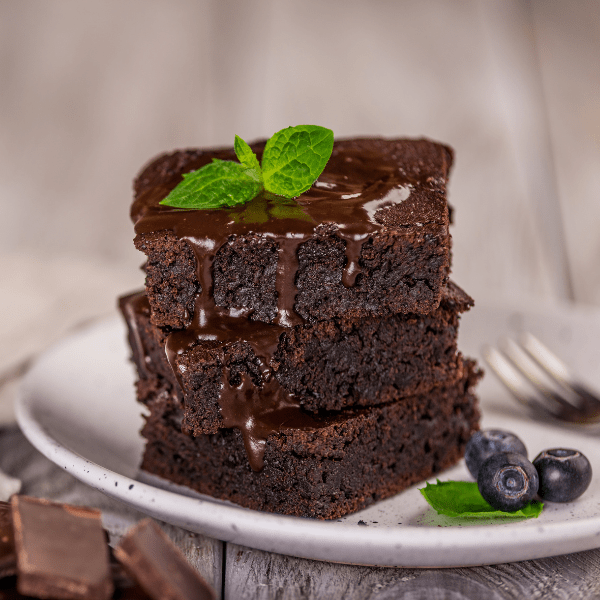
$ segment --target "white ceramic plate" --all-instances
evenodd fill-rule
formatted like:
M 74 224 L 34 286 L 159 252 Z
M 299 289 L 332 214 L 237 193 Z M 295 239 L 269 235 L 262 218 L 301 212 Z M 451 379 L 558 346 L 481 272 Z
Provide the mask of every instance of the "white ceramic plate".
M 571 504 L 547 504 L 540 518 L 527 521 L 485 524 L 460 524 L 436 515 L 427 505 L 415 486 L 403 493 L 343 519 L 331 522 L 275 515 L 250 510 L 202 496 L 148 476 L 137 476 L 144 443 L 138 433 L 142 423 L 140 407 L 135 403 L 133 367 L 128 363 L 129 351 L 125 342 L 125 328 L 118 317 L 108 320 L 81 330 L 42 355 L 25 379 L 17 407 L 18 422 L 28 439 L 46 456 L 85 483 L 152 516 L 199 533 L 259 549 L 308 558 L 358 564 L 430 567 L 479 565 L 537 558 L 600 547 L 600 438 L 574 430 L 534 423 L 489 373 L 480 387 L 484 427 L 496 426 L 512 430 L 523 438 L 532 457 L 544 448 L 560 446 L 581 449 L 591 461 L 597 475 L 585 495 Z M 543 313 L 478 307 L 463 318 L 460 345 L 465 354 L 476 355 L 483 343 L 494 343 L 506 331 L 522 328 L 531 330 L 563 356 L 600 391 L 600 311 L 549 310 Z M 442 479 L 471 479 L 463 463 L 441 475 Z

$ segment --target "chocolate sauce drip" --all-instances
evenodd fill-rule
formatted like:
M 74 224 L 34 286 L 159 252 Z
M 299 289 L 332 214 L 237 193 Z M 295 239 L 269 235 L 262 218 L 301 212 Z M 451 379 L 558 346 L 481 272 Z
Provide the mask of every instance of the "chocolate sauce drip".
M 130 344 L 132 348 L 133 358 L 138 368 L 139 374 L 141 378 L 149 378 L 151 375 L 148 369 L 148 364 L 152 361 L 151 354 L 145 346 L 143 342 L 143 338 L 139 330 L 136 314 L 150 314 L 150 308 L 146 295 L 141 293 L 135 293 L 125 298 L 120 301 L 120 305 L 127 323 L 130 336 Z
M 192 244 L 196 257 L 198 279 L 202 291 L 197 295 L 192 323 L 185 329 L 172 332 L 166 340 L 165 349 L 168 360 L 183 390 L 182 374 L 177 367 L 177 355 L 184 353 L 200 341 L 215 341 L 225 344 L 229 342 L 241 341 L 249 344 L 254 352 L 261 372 L 262 385 L 256 386 L 248 374 L 242 374 L 240 385 L 231 385 L 231 375 L 226 373 L 221 384 L 219 401 L 224 427 L 239 429 L 242 434 L 251 467 L 255 471 L 263 470 L 267 436 L 288 427 L 299 429 L 314 429 L 320 426 L 319 422 L 301 410 L 299 402 L 282 387 L 274 377 L 270 364 L 278 345 L 279 339 L 285 328 L 277 324 L 266 324 L 249 320 L 246 314 L 235 314 L 215 304 L 212 288 L 211 266 L 214 258 L 211 245 Z M 294 275 L 293 264 L 281 274 L 280 280 Z
M 281 326 L 288 327 L 300 324 L 304 321 L 293 309 L 296 288 L 295 283 L 295 277 L 298 267 L 298 249 L 301 243 L 305 241 L 304 235 L 295 237 L 277 237 L 276 241 L 278 245 L 278 261 L 276 281 L 276 288 L 278 300 L 278 307 L 275 322 Z
M 294 309 L 296 290 L 294 278 L 298 269 L 298 248 L 312 236 L 320 225 L 335 224 L 335 234 L 345 242 L 346 263 L 340 278 L 345 287 L 353 287 L 361 271 L 360 258 L 363 243 L 384 226 L 386 209 L 407 203 L 409 208 L 402 208 L 412 221 L 433 222 L 440 216 L 420 203 L 407 202 L 415 190 L 443 185 L 443 181 L 433 181 L 426 169 L 409 176 L 394 155 L 374 145 L 372 151 L 365 151 L 365 144 L 352 145 L 336 143 L 332 156 L 324 172 L 312 188 L 295 200 L 289 200 L 264 192 L 248 203 L 241 206 L 216 210 L 182 210 L 158 204 L 181 180 L 182 174 L 199 168 L 215 158 L 236 160 L 231 150 L 191 153 L 179 168 L 165 168 L 160 181 L 139 193 L 131 210 L 137 234 L 170 230 L 190 245 L 195 255 L 201 292 L 197 295 L 192 323 L 184 330 L 170 333 L 165 348 L 168 359 L 180 383 L 182 379 L 177 367 L 177 356 L 202 340 L 215 340 L 224 343 L 243 340 L 251 346 L 261 366 L 262 384 L 256 387 L 247 373 L 242 375 L 240 384 L 234 387 L 227 376 L 222 384 L 219 402 L 225 427 L 236 427 L 241 431 L 252 468 L 257 472 L 262 469 L 267 436 L 287 428 L 319 428 L 320 421 L 302 412 L 298 401 L 280 386 L 271 371 L 270 364 L 283 329 L 304 322 Z M 257 323 L 250 320 L 248 310 L 228 310 L 214 305 L 212 267 L 216 253 L 232 235 L 245 235 L 251 232 L 274 240 L 278 248 L 278 261 L 276 281 L 277 314 L 273 324 Z M 263 145 L 257 144 L 254 149 L 260 157 Z M 439 175 L 439 164 L 434 170 Z
M 326 422 L 322 422 L 302 411 L 299 404 L 277 381 L 274 376 L 260 386 L 256 386 L 248 374 L 243 374 L 239 385 L 235 387 L 226 380 L 221 392 L 220 403 L 224 426 L 238 428 L 241 432 L 251 468 L 256 472 L 261 471 L 264 465 L 264 456 L 268 436 L 286 429 L 316 429 L 330 424 Z

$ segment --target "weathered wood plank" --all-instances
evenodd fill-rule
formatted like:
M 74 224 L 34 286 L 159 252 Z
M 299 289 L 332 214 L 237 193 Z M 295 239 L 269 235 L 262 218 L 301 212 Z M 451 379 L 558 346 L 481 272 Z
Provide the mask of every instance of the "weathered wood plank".
M 299 559 L 250 549 L 232 544 L 227 544 L 224 600 L 313 600 L 322 598 L 352 600 L 424 599 L 433 600 L 449 598 L 477 600 L 520 600 L 524 598 L 537 598 L 547 600 L 562 600 L 570 598 L 590 598 L 600 596 L 600 549 L 566 556 L 493 566 L 447 569 L 408 569 L 354 566 Z
M 600 596 L 600 549 L 585 552 L 524 562 L 456 570 L 462 574 L 466 572 L 473 578 L 491 589 L 495 589 L 505 598 L 538 598 L 543 599 L 591 598 Z

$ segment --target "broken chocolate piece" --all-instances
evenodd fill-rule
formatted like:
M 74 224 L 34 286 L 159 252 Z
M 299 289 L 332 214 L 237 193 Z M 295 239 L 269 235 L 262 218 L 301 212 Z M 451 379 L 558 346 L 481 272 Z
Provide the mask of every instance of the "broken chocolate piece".
M 113 583 L 115 588 L 113 596 L 113 600 L 151 600 L 150 596 L 142 588 L 129 574 L 123 565 L 116 559 L 113 548 L 109 547 L 110 559 L 110 565 Z
M 128 532 L 114 551 L 115 555 L 153 600 L 162 600 L 166 598 L 170 600 L 215 600 L 215 595 L 211 588 L 189 564 L 182 553 L 172 543 L 163 531 L 150 519 L 145 519 Z
M 0 502 L 0 577 L 5 577 L 16 574 L 16 559 L 12 521 L 12 514 L 11 505 L 6 502 Z
M 18 574 L 17 588 L 20 594 L 42 598 L 61 598 L 67 600 L 108 600 L 113 592 L 108 550 L 99 510 L 55 503 L 46 500 L 14 495 L 12 499 L 13 522 Z
M 16 584 L 17 579 L 16 575 L 10 575 L 12 576 L 7 576 L 0 579 L 0 600 L 17 600 L 26 599 L 26 597 L 22 595 L 17 591 Z

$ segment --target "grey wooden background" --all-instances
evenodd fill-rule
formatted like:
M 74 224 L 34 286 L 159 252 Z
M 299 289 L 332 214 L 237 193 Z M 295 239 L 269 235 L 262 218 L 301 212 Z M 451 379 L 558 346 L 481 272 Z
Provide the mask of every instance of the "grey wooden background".
M 131 178 L 156 153 L 181 146 L 231 144 L 236 133 L 247 139 L 266 136 L 287 125 L 309 122 L 331 127 L 337 135 L 427 136 L 450 143 L 458 153 L 449 195 L 456 209 L 454 278 L 477 299 L 524 296 L 549 300 L 572 292 L 577 301 L 600 304 L 599 236 L 600 216 L 600 9 L 597 0 L 461 0 L 455 3 L 444 0 L 171 0 L 5 0 L 0 3 L 0 198 L 4 215 L 0 222 L 0 252 L 5 258 L 25 254 L 38 258 L 40 270 L 55 257 L 87 256 L 135 274 L 142 257 L 132 248 L 128 214 Z M 567 264 L 560 263 L 563 247 Z
M 428 136 L 451 144 L 458 154 L 449 193 L 457 214 L 454 229 L 454 279 L 481 303 L 510 301 L 520 303 L 576 302 L 600 305 L 600 3 L 596 0 L 367 0 L 2 0 L 0 8 L 0 421 L 11 422 L 10 401 L 25 359 L 57 340 L 79 321 L 112 311 L 115 296 L 143 284 L 128 215 L 132 177 L 153 154 L 178 147 L 231 144 L 235 133 L 250 141 L 292 124 L 313 123 L 331 127 L 337 135 Z M 171 530 L 190 557 L 226 598 L 599 598 L 599 552 L 495 567 L 423 571 L 342 566 L 271 555 Z M 67 500 L 91 493 L 41 459 L 11 428 L 0 436 L 0 466 L 24 479 L 28 491 Z M 104 498 L 93 496 L 116 520 L 127 519 Z

